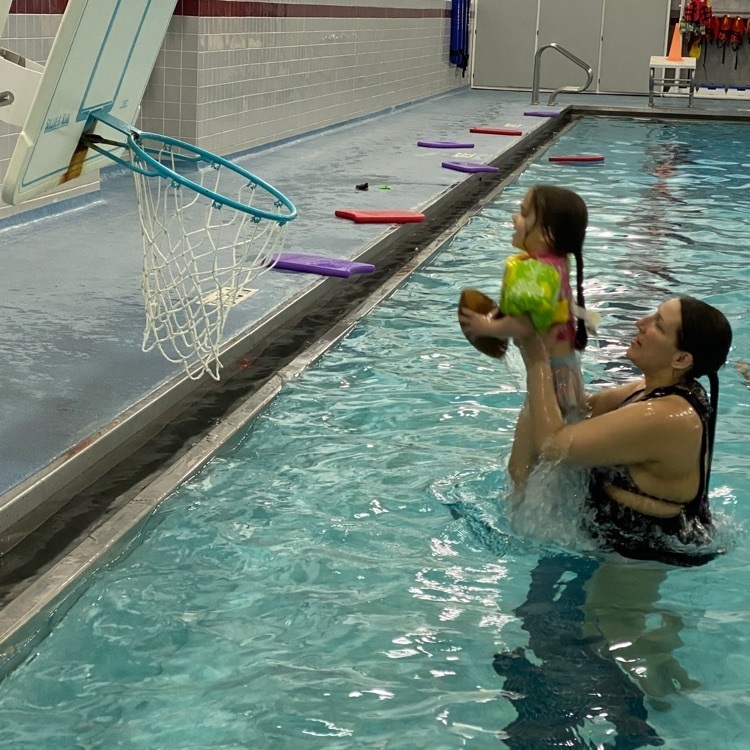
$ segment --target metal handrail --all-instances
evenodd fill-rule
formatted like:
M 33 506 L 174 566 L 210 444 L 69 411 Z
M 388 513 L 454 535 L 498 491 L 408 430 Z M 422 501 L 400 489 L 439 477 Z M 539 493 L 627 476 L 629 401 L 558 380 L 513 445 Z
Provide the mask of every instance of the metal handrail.
M 546 49 L 553 48 L 555 49 L 587 72 L 587 82 L 580 88 L 570 86 L 557 89 L 550 96 L 548 105 L 553 105 L 558 94 L 563 91 L 579 93 L 586 90 L 591 84 L 593 80 L 593 70 L 589 65 L 558 44 L 556 43 L 549 43 L 539 48 L 535 54 L 533 76 L 532 99 L 531 104 L 539 104 L 540 72 L 540 63 L 541 55 Z

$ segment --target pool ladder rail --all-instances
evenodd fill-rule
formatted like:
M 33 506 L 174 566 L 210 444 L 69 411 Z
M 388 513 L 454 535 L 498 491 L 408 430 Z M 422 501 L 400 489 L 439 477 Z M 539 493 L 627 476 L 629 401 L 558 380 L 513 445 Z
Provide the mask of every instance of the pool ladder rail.
M 548 101 L 548 105 L 554 105 L 557 95 L 562 92 L 566 92 L 577 93 L 585 91 L 591 84 L 593 80 L 593 70 L 589 65 L 560 45 L 556 43 L 549 43 L 539 48 L 535 55 L 534 61 L 532 95 L 531 104 L 539 104 L 540 74 L 540 65 L 542 53 L 546 50 L 551 48 L 555 49 L 587 72 L 587 82 L 581 87 L 568 86 L 559 88 L 551 93 Z

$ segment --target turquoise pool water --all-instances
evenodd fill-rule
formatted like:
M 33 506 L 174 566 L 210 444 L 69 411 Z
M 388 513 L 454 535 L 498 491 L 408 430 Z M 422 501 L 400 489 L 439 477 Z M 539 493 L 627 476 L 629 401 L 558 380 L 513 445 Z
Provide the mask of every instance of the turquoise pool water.
M 73 606 L 21 666 L 4 678 L 0 692 L 0 748 L 77 748 L 524 748 L 746 748 L 750 721 L 746 695 L 750 652 L 748 509 L 748 384 L 739 371 L 749 351 L 747 238 L 750 228 L 750 126 L 591 120 L 579 122 L 548 153 L 597 152 L 607 155 L 604 167 L 552 167 L 544 155 L 338 346 L 291 384 L 245 434 L 161 506 L 138 541 L 119 560 L 94 576 Z M 603 565 L 582 549 L 574 524 L 575 498 L 558 496 L 544 482 L 523 517 L 510 520 L 504 510 L 505 465 L 522 396 L 521 367 L 513 351 L 502 364 L 482 357 L 463 341 L 454 306 L 464 285 L 497 291 L 511 232 L 510 215 L 528 188 L 538 181 L 571 186 L 585 196 L 592 219 L 585 250 L 588 303 L 603 314 L 602 336 L 582 358 L 586 379 L 595 385 L 620 381 L 632 374 L 622 355 L 638 318 L 667 297 L 689 292 L 723 308 L 735 328 L 735 345 L 724 373 L 711 499 L 729 553 L 701 568 L 671 569 L 645 564 Z M 694 689 L 675 693 L 672 679 L 687 684 Z

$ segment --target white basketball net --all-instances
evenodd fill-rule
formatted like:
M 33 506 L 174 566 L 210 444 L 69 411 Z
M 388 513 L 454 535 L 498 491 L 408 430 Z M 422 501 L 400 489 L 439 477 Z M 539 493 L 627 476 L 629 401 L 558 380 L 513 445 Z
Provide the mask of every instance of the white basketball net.
M 199 379 L 205 372 L 218 381 L 221 367 L 220 351 L 227 314 L 235 304 L 253 291 L 248 286 L 256 276 L 269 268 L 275 254 L 281 252 L 287 224 L 257 217 L 226 205 L 219 205 L 203 195 L 165 177 L 149 177 L 134 171 L 143 240 L 142 290 L 145 304 L 146 320 L 143 343 L 144 352 L 157 347 L 168 360 L 182 364 L 190 378 Z M 227 185 L 218 186 L 222 177 L 242 183 L 230 197 L 248 206 L 257 193 L 264 192 L 232 172 L 217 165 L 204 167 L 194 181 L 214 192 L 227 194 Z M 159 156 L 166 166 L 179 173 L 184 166 L 165 148 Z

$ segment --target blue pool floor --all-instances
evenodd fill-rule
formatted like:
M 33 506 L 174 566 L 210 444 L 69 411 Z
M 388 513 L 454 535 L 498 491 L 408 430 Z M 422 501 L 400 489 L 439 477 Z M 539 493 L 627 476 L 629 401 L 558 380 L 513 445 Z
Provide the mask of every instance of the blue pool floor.
M 141 349 L 144 315 L 140 291 L 141 237 L 132 177 L 119 168 L 103 171 L 101 190 L 84 198 L 13 218 L 0 228 L 2 264 L 0 279 L 3 319 L 0 329 L 0 456 L 0 510 L 14 502 L 15 508 L 0 525 L 0 536 L 23 509 L 23 491 L 43 487 L 52 468 L 79 454 L 90 442 L 174 381 L 183 379 L 183 371 L 156 352 L 144 353 Z M 423 210 L 465 185 L 470 175 L 442 168 L 441 162 L 449 157 L 491 162 L 520 141 L 515 137 L 469 134 L 472 125 L 518 126 L 526 138 L 547 125 L 548 119 L 523 115 L 532 108 L 528 92 L 498 92 L 464 89 L 270 147 L 241 157 L 242 165 L 282 191 L 296 204 L 299 216 L 290 226 L 284 250 L 344 259 L 366 258 L 370 248 L 397 230 L 390 225 L 359 225 L 333 217 L 338 208 Z M 274 315 L 325 283 L 343 289 L 355 281 L 272 269 L 254 282 L 257 292 L 232 310 L 225 333 L 228 339 L 263 323 L 272 326 Z M 646 112 L 646 97 L 563 96 L 559 107 L 571 104 Z M 694 110 L 686 110 L 682 99 L 663 99 L 653 112 L 681 110 L 685 115 L 728 112 L 742 115 L 741 104 L 697 99 Z M 474 148 L 452 150 L 419 148 L 418 139 L 472 140 Z M 369 182 L 369 191 L 356 191 L 356 184 Z

